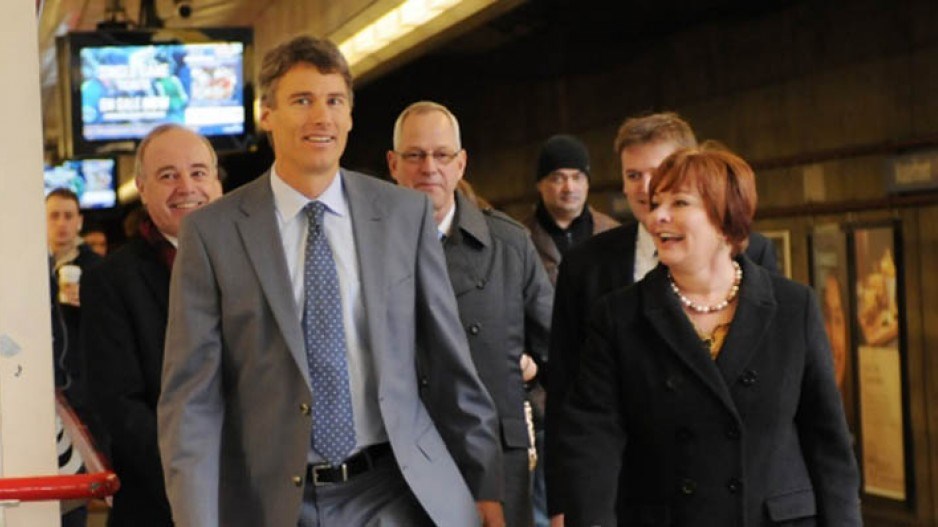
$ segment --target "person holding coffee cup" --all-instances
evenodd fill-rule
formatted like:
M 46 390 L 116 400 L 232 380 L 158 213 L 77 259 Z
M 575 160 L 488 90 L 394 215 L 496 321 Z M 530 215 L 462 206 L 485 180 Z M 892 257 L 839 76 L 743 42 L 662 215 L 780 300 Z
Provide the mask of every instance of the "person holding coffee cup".
M 83 243 L 79 235 L 82 225 L 78 195 L 68 188 L 57 188 L 48 193 L 45 200 L 47 225 L 47 239 L 53 276 L 52 283 L 57 292 L 52 298 L 54 367 L 56 388 L 62 390 L 68 402 L 94 434 L 100 433 L 96 419 L 88 404 L 85 390 L 83 354 L 80 343 L 81 310 L 79 296 L 81 274 L 100 262 L 101 258 Z M 63 526 L 85 526 L 86 508 L 81 507 L 62 515 Z

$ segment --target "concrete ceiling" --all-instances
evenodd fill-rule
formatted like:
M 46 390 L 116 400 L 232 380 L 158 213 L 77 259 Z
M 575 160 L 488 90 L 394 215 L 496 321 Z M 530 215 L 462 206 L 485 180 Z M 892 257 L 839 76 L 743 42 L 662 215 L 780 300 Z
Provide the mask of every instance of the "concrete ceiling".
M 657 0 L 500 0 L 499 5 L 509 5 L 475 21 L 427 39 L 421 47 L 404 58 L 390 61 L 378 75 L 383 76 L 422 56 L 418 63 L 402 68 L 409 74 L 419 72 L 419 63 L 428 63 L 437 75 L 452 68 L 524 81 L 598 72 L 628 56 L 637 48 L 659 44 L 664 36 L 707 19 L 718 18 L 745 19 L 766 10 L 778 9 L 802 0 L 768 0 L 753 3 L 749 0 L 677 0 L 663 3 Z M 232 26 L 254 26 L 266 13 L 288 5 L 287 12 L 293 12 L 301 2 L 322 2 L 332 19 L 331 27 L 340 27 L 364 8 L 393 0 L 221 0 L 152 0 L 152 13 L 141 15 L 140 0 L 37 0 L 40 6 L 39 39 L 42 67 L 44 129 L 48 146 L 55 145 L 60 132 L 55 51 L 55 37 L 71 31 L 94 31 L 99 23 L 109 18 L 109 7 L 120 6 L 124 9 L 116 17 L 135 25 L 141 21 L 158 19 L 167 28 L 190 28 Z M 183 19 L 178 8 L 182 2 L 192 6 L 191 14 Z
M 39 15 L 39 43 L 41 67 L 44 132 L 47 151 L 55 151 L 62 131 L 56 50 L 56 37 L 75 31 L 95 31 L 100 23 L 107 21 L 126 23 L 131 29 L 139 27 L 162 27 L 176 29 L 218 27 L 257 27 L 259 19 L 273 19 L 277 26 L 290 24 L 298 17 L 315 17 L 333 38 L 355 30 L 362 16 L 373 10 L 380 10 L 395 6 L 400 0 L 37 0 Z M 422 27 L 406 40 L 404 51 L 395 48 L 396 44 L 375 53 L 369 60 L 374 62 L 372 71 L 362 76 L 356 71 L 357 83 L 378 77 L 426 52 L 437 48 L 522 4 L 528 0 L 487 0 L 490 7 L 463 21 L 457 10 Z M 460 21 L 452 26 L 447 25 L 446 18 Z M 296 27 L 284 27 L 285 32 L 296 32 Z M 255 45 L 262 46 L 258 36 L 255 32 Z M 283 19 L 284 12 L 294 19 Z M 190 7 L 184 14 L 183 6 Z

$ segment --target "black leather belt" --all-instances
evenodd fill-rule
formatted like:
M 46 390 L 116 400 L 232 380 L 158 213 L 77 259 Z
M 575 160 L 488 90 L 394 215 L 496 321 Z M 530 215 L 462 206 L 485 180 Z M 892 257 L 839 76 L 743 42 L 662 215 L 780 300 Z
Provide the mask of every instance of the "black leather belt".
M 377 461 L 391 454 L 392 450 L 388 442 L 367 447 L 356 454 L 348 458 L 337 467 L 327 463 L 307 465 L 306 480 L 316 486 L 343 483 L 354 477 L 374 468 Z

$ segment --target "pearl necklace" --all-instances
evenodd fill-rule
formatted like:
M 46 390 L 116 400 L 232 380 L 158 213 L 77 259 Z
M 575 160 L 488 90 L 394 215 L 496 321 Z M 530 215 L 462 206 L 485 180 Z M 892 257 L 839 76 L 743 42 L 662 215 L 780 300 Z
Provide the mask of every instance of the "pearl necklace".
M 737 297 L 743 273 L 741 268 L 737 262 L 732 261 L 735 271 L 734 281 L 726 298 L 718 303 L 713 305 L 703 305 L 695 303 L 684 295 L 677 286 L 669 270 L 668 278 L 671 288 L 685 307 L 695 312 L 704 314 L 718 312 L 728 307 Z

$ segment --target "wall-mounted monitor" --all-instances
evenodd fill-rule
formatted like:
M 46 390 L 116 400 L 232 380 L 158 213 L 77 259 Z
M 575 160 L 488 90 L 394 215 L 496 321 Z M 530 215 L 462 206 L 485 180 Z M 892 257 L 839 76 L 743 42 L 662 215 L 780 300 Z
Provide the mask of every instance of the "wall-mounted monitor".
M 116 159 L 110 158 L 101 158 L 99 159 L 81 159 L 67 160 L 58 165 L 45 167 L 44 174 L 44 182 L 46 194 L 57 188 L 67 188 L 73 191 L 79 198 L 80 209 L 91 209 L 110 208 L 117 205 L 117 183 L 118 179 Z
M 118 150 L 129 150 L 154 127 L 169 122 L 181 124 L 208 137 L 219 151 L 242 150 L 250 142 L 254 132 L 252 71 L 252 31 L 246 27 L 191 30 L 98 31 L 69 34 L 59 40 L 60 60 L 65 120 L 64 156 L 93 155 Z

